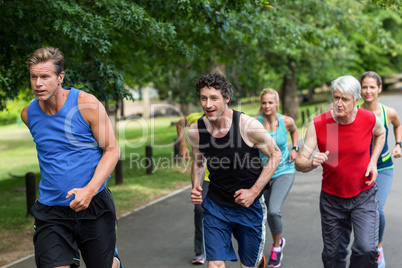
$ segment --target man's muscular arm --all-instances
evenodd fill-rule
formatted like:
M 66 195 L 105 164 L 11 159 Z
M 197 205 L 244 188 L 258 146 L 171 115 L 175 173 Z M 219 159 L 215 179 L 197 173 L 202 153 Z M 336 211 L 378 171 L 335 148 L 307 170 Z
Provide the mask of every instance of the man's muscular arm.
M 235 202 L 245 207 L 249 207 L 255 200 L 264 188 L 275 172 L 275 171 L 281 160 L 282 155 L 280 150 L 272 138 L 259 122 L 254 118 L 243 115 L 241 117 L 241 130 L 243 138 L 248 145 L 252 146 L 256 145 L 269 159 L 265 164 L 261 173 L 254 185 L 249 189 L 241 189 L 235 192 Z

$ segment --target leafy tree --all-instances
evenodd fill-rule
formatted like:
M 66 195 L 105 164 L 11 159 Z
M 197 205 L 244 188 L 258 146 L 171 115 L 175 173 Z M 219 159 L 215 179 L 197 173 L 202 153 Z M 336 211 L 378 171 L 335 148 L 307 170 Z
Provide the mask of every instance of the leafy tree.
M 239 53 L 247 49 L 249 41 L 238 37 L 243 34 L 234 26 L 239 17 L 239 13 L 253 14 L 257 5 L 251 1 L 205 1 L 193 4 L 190 12 L 178 10 L 170 3 L 165 1 L 159 2 L 156 6 L 154 2 L 145 7 L 149 13 L 156 17 L 175 18 L 171 21 L 174 26 L 178 39 L 184 40 L 188 46 L 194 49 L 194 53 L 178 55 L 172 51 L 147 50 L 146 63 L 142 62 L 126 62 L 122 68 L 132 70 L 147 69 L 147 75 L 143 77 L 142 83 L 153 81 L 158 88 L 161 97 L 173 96 L 174 100 L 182 104 L 196 101 L 194 82 L 201 74 L 221 68 L 221 72 L 225 72 L 225 67 L 233 65 L 239 57 Z M 135 78 L 138 71 L 130 73 L 130 79 L 136 83 Z
M 0 25 L 5 26 L 0 28 L 0 89 L 0 109 L 4 108 L 5 100 L 14 98 L 20 89 L 30 87 L 24 60 L 37 48 L 47 45 L 56 46 L 66 53 L 66 75 L 65 85 L 79 87 L 95 95 L 104 102 L 130 97 L 124 86 L 125 82 L 132 85 L 153 82 L 162 85 L 174 85 L 165 82 L 169 80 L 168 75 L 175 69 L 190 68 L 198 71 L 204 67 L 218 62 L 229 55 L 223 56 L 224 44 L 229 41 L 223 38 L 220 46 L 215 46 L 220 37 L 225 35 L 220 32 L 228 32 L 228 15 L 233 12 L 237 12 L 253 5 L 255 1 L 232 1 L 228 0 L 216 1 L 198 0 L 164 1 L 94 0 L 46 0 L 8 1 L 2 0 L 0 4 Z M 196 57 L 199 67 L 194 68 Z M 207 50 L 216 52 L 207 55 Z M 174 88 L 183 88 L 181 85 Z
M 402 1 L 400 0 L 371 0 L 367 2 L 370 6 L 370 4 L 376 6 L 377 6 L 384 9 L 391 8 L 400 8 L 402 5 Z M 363 1 L 358 1 L 361 2 Z
M 20 90 L 30 88 L 25 61 L 33 50 L 44 45 L 56 46 L 66 53 L 66 74 L 65 86 L 76 86 L 96 95 L 101 100 L 107 102 L 130 97 L 124 86 L 145 85 L 152 82 L 159 88 L 161 97 L 171 96 L 184 105 L 194 99 L 193 82 L 201 74 L 219 68 L 225 72 L 240 96 L 257 93 L 264 87 L 282 88 L 285 113 L 297 118 L 297 87 L 314 88 L 342 73 L 359 73 L 369 65 L 387 72 L 394 70 L 399 58 L 400 24 L 399 1 L 375 0 L 348 2 L 334 0 L 330 1 L 314 0 L 276 1 L 228 0 L 134 1 L 124 0 L 19 0 L 11 1 L 1 0 L 0 5 L 0 103 L 0 109 L 4 108 L 5 100 L 14 98 Z M 380 7 L 392 10 L 385 10 L 377 16 Z M 385 59 L 390 56 L 392 60 L 387 64 Z
M 397 45 L 389 32 L 382 28 L 381 24 L 374 15 L 365 15 L 365 6 L 357 2 L 309 0 L 299 1 L 282 1 L 265 1 L 261 9 L 265 9 L 256 20 L 264 22 L 266 25 L 257 24 L 263 34 L 259 35 L 259 43 L 264 45 L 260 51 L 270 66 L 279 74 L 283 74 L 281 89 L 284 113 L 296 118 L 298 117 L 298 99 L 297 86 L 311 89 L 333 79 L 342 74 L 348 73 L 356 75 L 363 69 L 358 66 L 362 60 L 361 49 L 364 48 L 374 54 L 379 55 L 394 53 L 400 53 Z M 370 36 L 370 42 L 363 41 Z
M 380 10 L 369 7 L 365 7 L 360 16 L 361 17 L 367 17 L 362 19 L 371 23 L 362 23 L 359 32 L 351 36 L 352 41 L 355 45 L 355 51 L 357 55 L 357 59 L 355 63 L 354 70 L 357 71 L 359 76 L 365 71 L 372 70 L 384 75 L 390 74 L 400 70 L 402 66 L 401 62 L 402 48 L 401 42 L 402 40 L 402 33 L 401 29 L 402 21 L 402 12 L 395 10 Z

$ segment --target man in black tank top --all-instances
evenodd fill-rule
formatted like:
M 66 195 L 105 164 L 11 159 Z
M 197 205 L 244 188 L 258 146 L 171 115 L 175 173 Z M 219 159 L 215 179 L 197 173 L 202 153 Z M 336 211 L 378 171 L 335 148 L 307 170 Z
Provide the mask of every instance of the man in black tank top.
M 281 152 L 269 134 L 257 120 L 229 108 L 228 104 L 233 93 L 231 87 L 225 76 L 218 73 L 211 73 L 200 78 L 195 86 L 205 115 L 199 119 L 197 123 L 191 125 L 188 133 L 193 155 L 191 200 L 195 204 L 202 204 L 204 210 L 204 232 L 206 259 L 209 263 L 209 267 L 224 267 L 225 260 L 236 261 L 237 257 L 232 247 L 231 239 L 232 233 L 238 241 L 241 267 L 265 267 L 263 252 L 265 241 L 266 208 L 261 192 L 274 173 L 281 159 Z M 209 190 L 206 198 L 202 200 L 202 185 L 205 163 L 207 163 L 210 181 Z M 269 160 L 263 167 L 258 150 L 268 156 Z

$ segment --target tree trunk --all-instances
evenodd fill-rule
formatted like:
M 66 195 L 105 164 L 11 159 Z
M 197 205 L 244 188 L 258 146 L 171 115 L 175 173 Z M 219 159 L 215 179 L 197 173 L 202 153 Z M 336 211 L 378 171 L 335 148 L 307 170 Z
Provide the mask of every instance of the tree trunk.
M 213 63 L 210 67 L 210 72 L 219 72 L 221 74 L 225 75 L 226 71 L 226 65 L 221 63 L 215 63 L 217 62 Z
M 124 99 L 119 99 L 118 104 L 120 105 L 118 105 L 120 109 L 119 108 L 120 112 L 120 116 L 121 120 L 124 120 L 125 116 L 124 105 Z
M 297 91 L 296 76 L 296 68 L 292 62 L 289 62 L 288 66 L 290 70 L 290 73 L 285 75 L 284 78 L 282 86 L 282 113 L 291 117 L 295 120 L 298 119 L 299 115 L 299 103 Z
M 314 99 L 314 88 L 309 88 L 308 91 L 308 101 L 313 101 Z
M 150 89 L 149 85 L 142 89 L 141 88 L 143 100 L 143 106 L 144 108 L 142 117 L 146 119 L 149 119 L 151 110 L 150 112 L 151 107 L 150 100 Z
M 182 114 L 186 116 L 187 115 L 190 113 L 190 103 L 186 104 L 187 103 L 181 103 L 180 105 Z

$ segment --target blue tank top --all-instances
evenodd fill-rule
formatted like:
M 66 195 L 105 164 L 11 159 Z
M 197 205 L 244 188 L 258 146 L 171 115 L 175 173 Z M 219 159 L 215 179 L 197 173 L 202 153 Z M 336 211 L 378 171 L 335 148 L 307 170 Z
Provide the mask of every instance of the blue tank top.
M 289 162 L 289 157 L 290 153 L 288 149 L 287 140 L 287 133 L 281 114 L 277 113 L 278 121 L 278 127 L 275 131 L 271 132 L 267 131 L 271 136 L 274 140 L 281 151 L 282 155 L 281 161 L 276 170 L 272 178 L 275 178 L 281 175 L 286 174 L 295 173 L 294 163 Z M 265 164 L 268 158 L 260 150 L 260 156 L 264 164 Z M 263 125 L 263 115 L 259 113 L 258 117 L 258 121 Z
M 391 156 L 391 153 L 388 146 L 388 136 L 389 130 L 386 113 L 385 106 L 384 108 L 383 104 L 379 103 L 380 107 L 380 119 L 385 128 L 386 132 L 385 143 L 377 162 L 377 171 L 393 168 L 393 164 Z M 372 143 L 371 141 L 370 148 L 370 154 L 371 156 L 372 148 Z M 360 104 L 356 107 L 360 108 Z
M 75 198 L 73 196 L 66 200 L 67 192 L 74 188 L 83 188 L 89 183 L 101 158 L 103 153 L 93 135 L 89 125 L 82 116 L 78 108 L 78 97 L 80 90 L 73 88 L 69 88 L 69 94 L 63 106 L 58 113 L 51 115 L 45 114 L 40 107 L 36 98 L 29 106 L 28 111 L 28 123 L 31 134 L 36 145 L 37 153 L 41 174 L 41 180 L 39 186 L 40 195 L 38 201 L 44 205 L 53 206 L 69 206 L 69 203 Z M 106 181 L 100 188 L 98 193 L 106 187 Z

